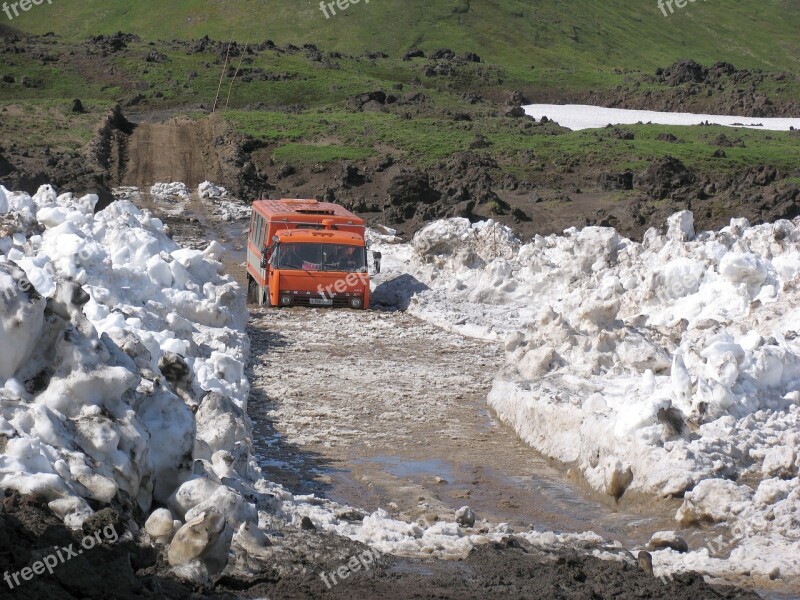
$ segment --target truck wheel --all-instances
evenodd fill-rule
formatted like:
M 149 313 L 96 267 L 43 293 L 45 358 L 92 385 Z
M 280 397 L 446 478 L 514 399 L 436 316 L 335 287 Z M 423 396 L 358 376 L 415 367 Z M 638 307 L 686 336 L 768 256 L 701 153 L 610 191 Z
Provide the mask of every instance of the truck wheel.
M 270 307 L 271 305 L 269 297 L 269 293 L 268 289 L 269 288 L 265 289 L 260 286 L 257 286 L 258 292 L 258 305 L 264 307 Z
M 257 294 L 259 287 L 253 279 L 248 276 L 247 299 L 247 304 L 258 304 L 258 299 Z

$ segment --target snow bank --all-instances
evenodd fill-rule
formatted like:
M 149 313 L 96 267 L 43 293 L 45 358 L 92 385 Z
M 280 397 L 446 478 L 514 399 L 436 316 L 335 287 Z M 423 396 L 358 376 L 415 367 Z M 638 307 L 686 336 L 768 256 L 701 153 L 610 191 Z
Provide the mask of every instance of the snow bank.
M 800 130 L 800 118 L 757 118 L 736 116 L 683 113 L 607 108 L 588 105 L 569 105 L 536 104 L 523 107 L 527 115 L 540 119 L 545 116 L 563 126 L 575 130 L 601 128 L 609 125 L 648 123 L 684 126 L 699 125 L 707 122 L 713 124 L 736 127 L 754 128 L 779 131 L 788 131 L 792 127 Z
M 617 498 L 630 489 L 662 496 L 686 496 L 678 518 L 682 525 L 717 521 L 740 526 L 729 546 L 730 557 L 704 559 L 696 553 L 679 556 L 685 564 L 712 572 L 738 570 L 772 578 L 777 563 L 783 577 L 800 577 L 800 560 L 789 549 L 800 542 L 800 532 L 791 522 L 800 506 L 798 470 L 800 466 L 800 341 L 798 337 L 800 288 L 800 219 L 752 227 L 741 218 L 718 232 L 695 233 L 689 211 L 672 216 L 663 231 L 649 230 L 640 244 L 621 237 L 611 228 L 589 227 L 520 243 L 507 228 L 489 222 L 472 225 L 462 218 L 432 223 L 417 234 L 411 244 L 382 246 L 385 269 L 374 295 L 377 301 L 406 297 L 410 312 L 442 327 L 505 343 L 508 365 L 498 374 L 488 403 L 526 442 L 546 455 L 575 464 L 594 488 Z M 774 549 L 766 556 L 762 549 L 771 543 Z
M 239 478 L 250 478 L 255 464 L 248 461 L 250 440 L 244 413 L 250 386 L 243 374 L 248 354 L 248 339 L 243 330 L 248 316 L 239 285 L 223 273 L 216 254 L 183 249 L 165 235 L 161 221 L 122 200 L 93 215 L 96 196 L 57 195 L 50 186 L 43 186 L 35 196 L 1 190 L 10 210 L 18 217 L 16 232 L 0 239 L 0 348 L 0 486 L 43 496 L 68 526 L 79 527 L 92 512 L 89 502 L 118 502 L 143 511 L 167 503 L 188 482 L 195 481 L 206 462 L 210 472 L 229 455 L 241 457 L 232 469 Z M 206 416 L 225 403 L 237 409 L 242 425 L 231 435 L 228 421 L 209 422 Z M 235 477 L 228 467 L 219 477 Z

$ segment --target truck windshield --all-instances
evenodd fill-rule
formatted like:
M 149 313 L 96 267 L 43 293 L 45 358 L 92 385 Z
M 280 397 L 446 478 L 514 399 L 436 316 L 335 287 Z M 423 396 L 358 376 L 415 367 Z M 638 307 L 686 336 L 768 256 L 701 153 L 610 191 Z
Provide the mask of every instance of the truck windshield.
M 300 243 L 289 243 L 279 245 L 273 264 L 282 270 L 332 271 L 347 272 L 358 272 L 367 271 L 367 260 L 365 248 L 356 246 L 328 244 Z

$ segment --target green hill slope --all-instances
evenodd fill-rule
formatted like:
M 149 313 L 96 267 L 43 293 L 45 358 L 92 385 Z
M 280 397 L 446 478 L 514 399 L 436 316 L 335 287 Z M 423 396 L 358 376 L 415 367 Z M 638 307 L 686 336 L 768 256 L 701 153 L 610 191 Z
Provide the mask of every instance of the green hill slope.
M 197 38 L 208 35 L 216 39 L 260 42 L 269 38 L 279 44 L 311 42 L 327 49 L 349 52 L 383 51 L 395 56 L 415 46 L 428 51 L 443 47 L 476 52 L 486 60 L 512 68 L 553 67 L 583 70 L 618 68 L 652 69 L 688 56 L 706 64 L 725 59 L 741 68 L 800 71 L 800 0 L 709 0 L 694 2 L 665 17 L 656 0 L 371 0 L 362 0 L 343 11 L 335 6 L 326 19 L 317 0 L 276 1 L 272 0 L 83 0 L 53 0 L 52 4 L 35 5 L 11 22 L 15 28 L 34 33 L 54 32 L 74 40 L 119 30 L 138 34 L 147 39 Z

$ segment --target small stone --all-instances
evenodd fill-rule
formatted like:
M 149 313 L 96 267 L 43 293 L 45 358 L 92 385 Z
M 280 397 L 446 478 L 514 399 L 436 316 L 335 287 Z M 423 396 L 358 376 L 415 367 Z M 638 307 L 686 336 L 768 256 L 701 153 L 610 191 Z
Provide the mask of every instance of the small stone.
M 470 527 L 474 526 L 476 519 L 476 515 L 474 511 L 468 506 L 464 506 L 456 511 L 455 515 L 456 517 L 456 521 L 460 526 Z
M 154 511 L 147 520 L 145 524 L 145 529 L 147 533 L 152 539 L 158 543 L 169 543 L 173 534 L 176 530 L 174 527 L 174 519 L 170 509 L 162 508 Z
M 308 516 L 303 516 L 301 522 L 301 529 L 305 531 L 315 531 L 316 527 L 312 521 Z
M 643 550 L 638 553 L 638 564 L 641 570 L 651 577 L 655 573 L 653 572 L 652 557 L 650 553 Z
M 654 534 L 648 544 L 648 548 L 653 551 L 667 549 L 671 549 L 680 553 L 685 553 L 689 551 L 688 543 L 681 537 L 672 531 L 661 531 Z

